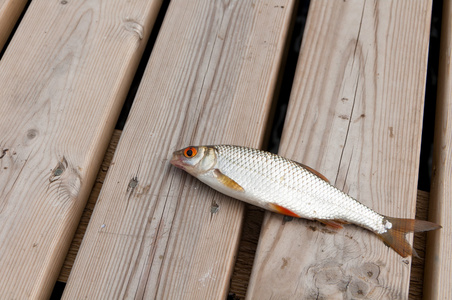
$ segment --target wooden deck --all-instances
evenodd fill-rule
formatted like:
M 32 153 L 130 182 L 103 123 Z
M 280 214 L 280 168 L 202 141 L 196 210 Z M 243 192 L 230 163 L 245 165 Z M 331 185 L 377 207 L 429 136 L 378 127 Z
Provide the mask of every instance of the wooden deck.
M 56 282 L 66 282 L 62 299 L 227 299 L 313 299 L 450 299 L 452 294 L 451 213 L 450 209 L 452 85 L 450 65 L 452 4 L 444 1 L 431 195 L 417 190 L 428 55 L 432 0 L 407 1 L 311 1 L 291 93 L 279 153 L 314 167 L 328 177 L 332 183 L 379 212 L 396 217 L 428 219 L 444 226 L 438 231 L 413 237 L 419 258 L 402 258 L 369 232 L 351 225 L 334 232 L 316 222 L 305 220 L 290 221 L 219 194 L 168 163 L 173 151 L 190 144 L 238 144 L 264 149 L 267 145 L 298 4 L 295 0 L 216 1 L 172 0 L 169 4 L 123 131 L 114 129 L 163 1 L 59 1 L 31 0 L 19 24 L 17 22 L 28 1 L 0 0 L 0 49 L 4 50 L 0 63 L 0 289 L 0 299 L 49 299 Z M 17 23 L 11 40 L 6 42 Z

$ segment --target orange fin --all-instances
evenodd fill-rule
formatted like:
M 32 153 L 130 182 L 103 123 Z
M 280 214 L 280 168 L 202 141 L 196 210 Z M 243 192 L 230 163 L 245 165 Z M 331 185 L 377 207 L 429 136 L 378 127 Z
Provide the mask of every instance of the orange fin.
M 324 175 L 308 166 L 301 163 L 295 162 L 296 163 L 305 169 L 319 177 L 325 181 L 329 183 L 331 182 L 324 176 Z
M 215 169 L 214 171 L 214 175 L 217 180 L 224 185 L 229 188 L 234 190 L 242 192 L 244 191 L 243 187 L 239 185 L 239 184 L 229 177 L 223 174 L 219 169 Z
M 269 209 L 275 212 L 285 215 L 293 217 L 299 218 L 301 217 L 297 214 L 286 208 L 274 203 L 270 203 L 269 205 Z
M 327 220 L 329 219 L 318 220 L 320 219 L 316 220 L 326 225 L 331 228 L 336 229 L 341 229 L 343 228 L 342 224 L 347 224 L 349 223 L 341 220 Z
M 430 222 L 421 220 L 411 219 L 401 219 L 397 218 L 385 217 L 385 221 L 389 222 L 391 227 L 385 233 L 376 235 L 386 243 L 384 244 L 390 247 L 400 255 L 403 257 L 406 257 L 414 253 L 416 256 L 416 253 L 406 239 L 405 235 L 410 232 L 420 232 L 433 230 L 441 228 L 441 226 L 437 224 Z

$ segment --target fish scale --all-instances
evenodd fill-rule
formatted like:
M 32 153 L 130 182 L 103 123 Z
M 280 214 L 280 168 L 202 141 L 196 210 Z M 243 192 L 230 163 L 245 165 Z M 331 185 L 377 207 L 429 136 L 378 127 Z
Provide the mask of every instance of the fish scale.
M 229 145 L 215 145 L 213 146 L 190 146 L 173 153 L 171 163 L 175 166 L 184 170 L 206 184 L 220 192 L 232 197 L 274 212 L 301 218 L 315 219 L 337 229 L 343 228 L 341 224 L 352 223 L 374 232 L 387 245 L 391 247 L 399 254 L 404 257 L 412 254 L 413 250 L 405 238 L 405 233 L 433 230 L 442 227 L 427 221 L 395 218 L 381 215 L 330 184 L 323 175 L 306 166 L 275 154 L 260 150 L 246 147 Z

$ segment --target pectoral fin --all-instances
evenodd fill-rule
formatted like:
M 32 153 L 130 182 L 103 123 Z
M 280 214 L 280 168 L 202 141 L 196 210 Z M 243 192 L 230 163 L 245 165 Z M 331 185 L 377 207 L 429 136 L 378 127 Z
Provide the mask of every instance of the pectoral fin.
M 270 203 L 268 208 L 274 212 L 276 212 L 285 215 L 293 217 L 300 218 L 300 216 L 299 215 L 284 207 L 274 203 Z
M 223 174 L 219 169 L 215 169 L 214 171 L 214 175 L 217 180 L 225 186 L 229 188 L 237 191 L 244 192 L 244 191 L 243 187 L 239 185 L 239 184 L 229 177 Z

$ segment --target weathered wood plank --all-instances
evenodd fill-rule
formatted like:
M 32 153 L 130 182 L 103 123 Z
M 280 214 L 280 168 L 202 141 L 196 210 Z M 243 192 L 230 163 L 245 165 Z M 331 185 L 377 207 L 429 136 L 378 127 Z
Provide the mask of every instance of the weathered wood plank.
M 32 2 L 14 37 L 0 63 L 0 157 L 0 288 L 2 299 L 41 299 L 50 295 L 93 183 L 121 107 L 160 5 L 159 1 L 136 1 L 132 4 L 125 1 L 37 1 Z
M 23 10 L 28 0 L 0 0 L 0 51 L 2 50 L 15 25 Z
M 281 154 L 311 166 L 325 175 L 337 186 L 380 213 L 398 217 L 414 218 L 421 133 L 423 105 L 431 7 L 431 1 L 312 1 L 280 149 Z M 340 231 L 333 231 L 316 222 L 301 219 L 284 223 L 282 215 L 266 214 L 247 296 L 251 299 L 341 299 L 346 298 L 407 299 L 410 274 L 410 259 L 403 259 L 368 231 L 351 225 Z
M 156 299 L 223 299 L 227 293 L 242 223 L 243 204 L 219 194 L 178 169 L 170 166 L 169 159 L 173 151 L 189 144 L 234 143 L 259 147 L 262 143 L 283 55 L 283 51 L 294 8 L 294 1 L 200 1 L 174 0 L 170 4 L 111 166 L 67 284 L 64 299 L 96 298 L 109 299 L 139 298 Z
M 452 147 L 452 78 L 451 74 L 452 68 L 450 61 L 452 45 L 452 4 L 450 0 L 445 0 L 443 10 L 439 64 L 438 84 L 433 159 L 433 174 L 432 178 L 429 215 L 431 221 L 436 222 L 443 226 L 441 230 L 429 233 L 426 257 L 424 288 L 424 299 L 450 299 L 452 292 L 451 276 L 452 272 L 452 215 L 451 202 L 452 186 L 451 182 L 452 174 L 452 163 L 451 159 Z
M 121 130 L 114 130 L 113 134 L 104 157 L 93 187 L 89 196 L 81 218 L 75 234 L 73 238 L 58 278 L 58 281 L 66 282 L 68 278 L 77 254 L 81 243 L 99 195 L 102 186 L 109 168 L 122 132 Z

